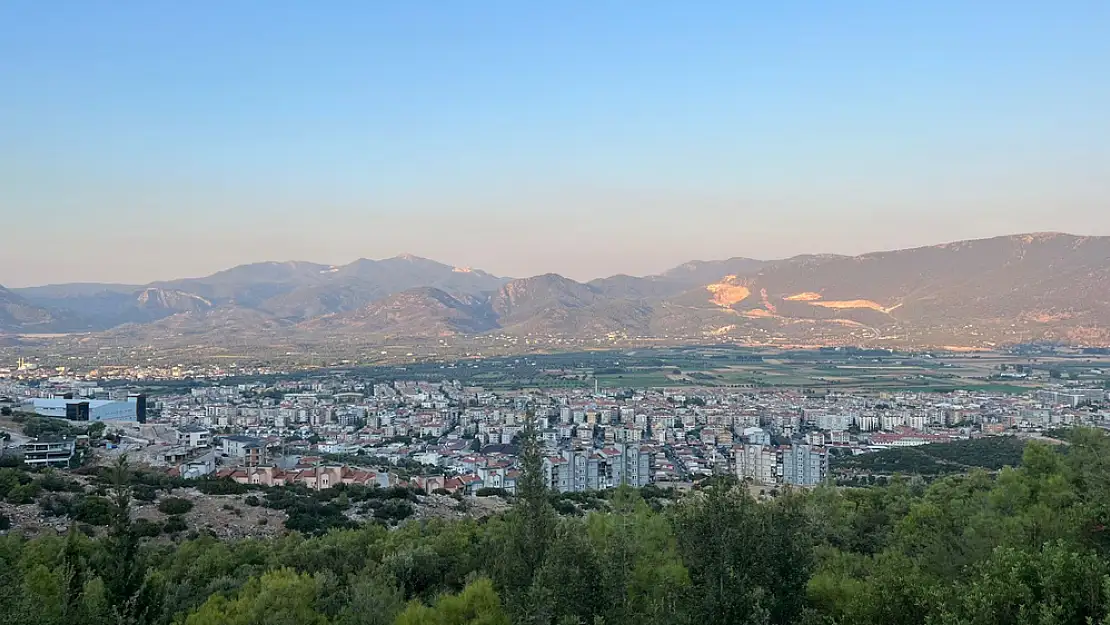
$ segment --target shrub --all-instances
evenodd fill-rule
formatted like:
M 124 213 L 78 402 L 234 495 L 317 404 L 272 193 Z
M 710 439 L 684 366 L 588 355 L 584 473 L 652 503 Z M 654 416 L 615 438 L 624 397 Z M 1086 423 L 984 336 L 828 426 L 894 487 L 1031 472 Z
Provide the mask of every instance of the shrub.
M 398 522 L 407 518 L 413 515 L 415 511 L 411 503 L 407 501 L 395 499 L 389 499 L 382 503 L 383 504 L 374 510 L 374 517 L 380 520 L 392 522 Z
M 257 496 L 253 495 L 248 495 L 244 500 L 245 503 L 250 506 L 261 506 L 261 501 Z
M 508 493 L 504 488 L 485 487 L 477 490 L 476 492 L 476 496 L 481 497 L 495 496 L 508 497 Z
M 106 498 L 97 496 L 85 496 L 79 498 L 73 503 L 71 517 L 78 521 L 96 526 L 105 526 L 110 523 L 115 509 L 111 501 Z
M 162 533 L 163 529 L 162 525 L 154 521 L 147 519 L 141 518 L 134 521 L 132 525 L 132 529 L 138 537 L 157 537 Z
M 162 527 L 162 531 L 167 534 L 171 534 L 181 532 L 187 530 L 188 526 L 183 517 L 179 515 L 173 515 L 166 520 Z
M 151 502 L 156 499 L 158 490 L 153 487 L 143 484 L 139 484 L 132 487 L 132 497 L 138 501 Z
M 161 500 L 158 505 L 158 510 L 163 513 L 169 515 L 180 515 L 189 512 L 193 507 L 193 503 L 188 500 L 176 497 L 166 497 Z
M 264 526 L 268 524 L 268 519 L 264 517 L 263 518 L 259 518 L 257 522 L 259 526 Z
M 43 513 L 48 516 L 70 516 L 73 511 L 73 507 L 71 499 L 63 495 L 55 493 L 48 493 L 39 499 L 38 504 Z
M 0 531 L 5 531 L 10 529 L 11 525 L 10 518 L 6 515 L 0 512 Z
M 11 489 L 8 493 L 6 500 L 10 503 L 20 505 L 33 503 L 35 499 L 41 491 L 37 482 L 28 482 Z
M 248 491 L 248 487 L 244 484 L 240 484 L 228 478 L 220 478 L 218 479 L 208 479 L 196 481 L 193 486 L 203 493 L 209 495 L 223 495 L 242 494 Z
M 47 471 L 38 480 L 40 487 L 44 490 L 51 492 L 60 492 L 68 490 L 75 490 L 76 484 L 71 480 L 69 480 L 53 471 Z

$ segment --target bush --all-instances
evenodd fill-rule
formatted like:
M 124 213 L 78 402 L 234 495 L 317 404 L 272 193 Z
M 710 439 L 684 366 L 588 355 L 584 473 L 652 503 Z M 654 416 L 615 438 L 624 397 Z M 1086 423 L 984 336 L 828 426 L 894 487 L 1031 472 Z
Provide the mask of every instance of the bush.
M 30 477 L 24 472 L 11 468 L 4 468 L 0 470 L 0 498 L 7 498 L 11 492 L 18 487 L 30 481 Z
M 257 524 L 261 526 L 264 526 L 268 524 L 268 519 L 264 517 L 258 519 Z
M 28 482 L 17 486 L 9 491 L 6 500 L 10 503 L 17 505 L 21 505 L 33 503 L 41 490 L 37 482 Z
M 183 517 L 179 515 L 173 515 L 168 518 L 163 525 L 162 528 L 163 533 L 170 534 L 186 531 L 188 526 Z
M 192 509 L 194 504 L 188 500 L 176 497 L 166 497 L 161 500 L 158 505 L 158 510 L 163 513 L 169 515 L 179 515 L 187 513 Z
M 26 419 L 22 425 L 23 433 L 27 436 L 34 438 L 38 438 L 44 436 L 74 437 L 85 433 L 85 429 L 71 427 L 65 420 L 46 417 L 33 416 Z
M 476 496 L 481 497 L 495 496 L 508 497 L 508 493 L 504 488 L 484 487 L 476 490 Z
M 289 517 L 285 524 L 286 528 L 292 531 L 298 531 L 306 534 L 321 535 L 334 528 L 346 529 L 358 526 L 345 516 L 339 508 L 330 504 L 311 503 L 299 503 L 287 509 Z
M 51 492 L 74 491 L 80 490 L 80 485 L 75 482 L 64 477 L 53 471 L 48 471 L 41 476 L 38 481 L 41 489 Z
M 139 484 L 132 487 L 132 497 L 138 501 L 151 502 L 155 500 L 158 492 L 156 488 L 143 484 Z
M 111 501 L 106 498 L 97 496 L 85 496 L 79 498 L 73 503 L 71 517 L 75 520 L 95 526 L 105 526 L 110 523 L 115 509 Z
M 157 537 L 162 533 L 163 529 L 162 525 L 154 521 L 147 519 L 141 518 L 135 520 L 132 525 L 132 529 L 137 536 L 144 537 Z
M 389 499 L 384 502 L 374 510 L 374 518 L 381 520 L 396 523 L 413 515 L 415 511 L 411 503 L 407 501 L 395 499 Z
M 247 485 L 240 484 L 228 478 L 221 478 L 217 479 L 212 479 L 198 480 L 192 485 L 201 492 L 208 495 L 222 495 L 243 494 L 249 490 Z
M 55 493 L 48 493 L 39 499 L 38 504 L 44 515 L 51 516 L 70 516 L 73 511 L 73 507 L 71 499 L 63 495 Z
M 10 518 L 6 515 L 0 512 L 0 531 L 6 531 L 10 529 L 11 523 Z
M 249 495 L 243 500 L 247 505 L 256 507 L 261 505 L 261 502 L 257 496 L 253 495 Z

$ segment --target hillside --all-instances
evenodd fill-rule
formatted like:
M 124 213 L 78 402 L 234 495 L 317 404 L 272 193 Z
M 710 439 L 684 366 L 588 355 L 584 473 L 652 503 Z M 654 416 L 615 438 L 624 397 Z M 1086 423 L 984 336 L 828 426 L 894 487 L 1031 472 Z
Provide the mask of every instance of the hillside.
M 556 496 L 544 488 L 534 430 L 524 431 L 522 474 L 507 510 L 467 495 L 429 495 L 398 485 L 387 488 L 349 485 L 316 491 L 285 486 L 252 486 L 214 479 L 192 481 L 127 468 L 126 460 L 88 476 L 0 467 L 0 533 L 0 593 L 0 623 L 49 625 L 113 623 L 160 624 L 465 625 L 609 623 L 656 625 L 789 625 L 794 624 L 951 625 L 1086 625 L 1110 620 L 1110 544 L 1106 541 L 1109 439 L 1102 431 L 1075 429 L 1065 454 L 1042 443 L 1029 443 L 1018 465 L 995 474 L 976 472 L 932 481 L 894 479 L 866 488 L 817 487 L 755 498 L 727 476 L 706 480 L 687 492 L 652 487 Z M 32 508 L 49 531 L 23 537 Z M 585 516 L 571 502 L 588 498 L 596 508 Z
M 495 333 L 580 339 L 636 337 L 673 341 L 724 340 L 760 344 L 989 347 L 1035 340 L 1090 345 L 1110 345 L 1110 238 L 1044 233 L 1001 237 L 853 256 L 805 255 L 767 263 L 744 258 L 687 263 L 656 276 L 613 276 L 583 284 L 553 273 L 510 280 L 478 270 L 460 268 L 409 255 L 377 261 L 362 259 L 340 267 L 298 262 L 244 265 L 206 277 L 157 283 L 136 289 L 111 285 L 62 285 L 6 292 L 0 332 L 65 329 L 113 330 L 113 337 L 129 334 L 149 341 L 184 332 L 204 343 L 207 332 L 231 332 L 236 319 L 250 320 L 241 335 L 266 340 L 344 341 L 380 335 L 418 337 Z
M 54 330 L 60 321 L 59 316 L 47 309 L 33 304 L 10 290 L 0 286 L 0 332 L 49 332 Z
M 431 337 L 481 333 L 497 327 L 496 319 L 486 304 L 485 300 L 464 295 L 453 296 L 442 290 L 428 287 L 404 291 L 342 314 L 328 315 L 306 322 L 303 326 L 304 330 L 337 333 L 357 333 L 361 335 L 378 335 L 384 337 Z

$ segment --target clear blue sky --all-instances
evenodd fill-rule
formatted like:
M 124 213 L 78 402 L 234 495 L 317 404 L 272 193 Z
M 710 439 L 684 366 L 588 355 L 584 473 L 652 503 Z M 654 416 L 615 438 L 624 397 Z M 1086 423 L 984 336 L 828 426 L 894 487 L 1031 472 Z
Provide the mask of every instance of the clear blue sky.
M 0 11 L 0 284 L 14 286 L 74 280 L 135 282 L 200 274 L 248 261 L 297 259 L 333 263 L 407 252 L 512 276 L 554 271 L 576 277 L 653 272 L 692 258 L 777 257 L 806 252 L 857 252 L 1032 230 L 1110 234 L 1110 1 L 765 2 L 445 1 L 181 1 L 5 0 Z

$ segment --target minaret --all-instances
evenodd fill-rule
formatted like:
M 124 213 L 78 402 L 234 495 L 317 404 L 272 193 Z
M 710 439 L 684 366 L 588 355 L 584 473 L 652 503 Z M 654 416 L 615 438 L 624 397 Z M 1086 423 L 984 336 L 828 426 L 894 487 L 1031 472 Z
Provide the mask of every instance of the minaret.
M 599 387 L 599 382 L 598 378 L 595 377 L 595 397 L 600 396 Z

